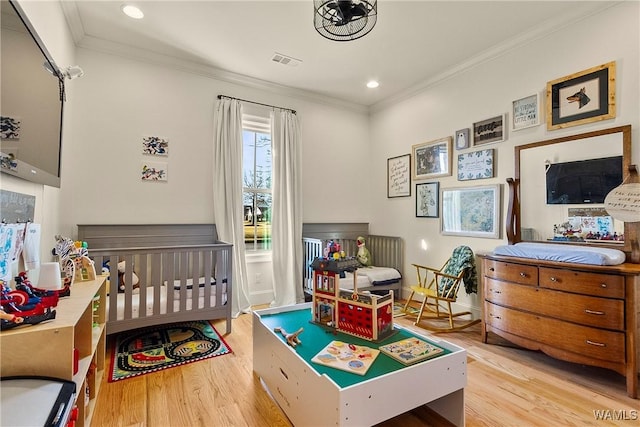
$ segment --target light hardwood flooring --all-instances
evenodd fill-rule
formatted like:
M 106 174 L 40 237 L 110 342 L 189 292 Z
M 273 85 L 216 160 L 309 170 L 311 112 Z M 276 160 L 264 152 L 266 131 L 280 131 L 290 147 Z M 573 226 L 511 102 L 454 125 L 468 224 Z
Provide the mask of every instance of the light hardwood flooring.
M 435 335 L 434 339 L 443 339 L 465 348 L 468 353 L 468 384 L 465 390 L 466 426 L 640 426 L 640 401 L 627 397 L 624 377 L 612 371 L 558 361 L 540 353 L 517 348 L 491 334 L 488 344 L 482 343 L 479 324 L 464 331 Z M 292 426 L 287 418 L 270 397 L 252 370 L 252 315 L 245 314 L 233 320 L 233 332 L 223 337 L 234 353 L 114 383 L 102 382 L 92 423 L 92 427 L 127 426 L 164 427 L 227 426 Z M 421 407 L 381 423 L 378 427 L 442 426 L 446 424 L 425 408 Z M 410 317 L 395 318 L 397 324 L 427 335 L 426 331 L 413 325 Z M 217 321 L 216 329 L 225 331 L 224 321 Z M 407 389 L 397 393 L 415 393 Z M 598 411 L 605 419 L 597 418 Z

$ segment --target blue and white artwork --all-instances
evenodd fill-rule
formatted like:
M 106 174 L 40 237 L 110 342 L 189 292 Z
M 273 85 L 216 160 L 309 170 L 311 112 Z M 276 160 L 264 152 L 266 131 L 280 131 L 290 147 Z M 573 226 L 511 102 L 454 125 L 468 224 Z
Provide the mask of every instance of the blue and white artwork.
M 143 162 L 141 170 L 141 179 L 144 181 L 168 181 L 167 166 L 167 162 Z
M 17 117 L 0 116 L 0 139 L 20 139 L 21 123 L 21 118 Z
M 168 149 L 169 141 L 168 139 L 156 136 L 145 136 L 142 143 L 143 145 L 143 154 L 155 155 L 160 156 L 168 156 Z

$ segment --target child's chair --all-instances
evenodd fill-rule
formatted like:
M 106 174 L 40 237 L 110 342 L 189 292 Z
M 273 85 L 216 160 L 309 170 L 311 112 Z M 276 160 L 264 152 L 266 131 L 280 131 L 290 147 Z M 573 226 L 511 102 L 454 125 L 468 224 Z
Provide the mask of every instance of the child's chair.
M 417 270 L 417 285 L 411 286 L 411 293 L 404 306 L 403 310 L 406 312 L 415 294 L 422 295 L 423 299 L 414 325 L 436 332 L 444 332 L 457 331 L 478 323 L 480 318 L 457 323 L 453 320 L 458 317 L 473 314 L 468 311 L 454 313 L 450 304 L 456 302 L 458 290 L 461 283 L 465 284 L 466 293 L 477 293 L 477 274 L 474 253 L 468 246 L 460 246 L 455 248 L 451 256 L 443 266 L 439 269 L 417 264 L 412 264 Z M 448 327 L 435 326 L 425 320 L 442 320 L 446 319 L 450 322 Z

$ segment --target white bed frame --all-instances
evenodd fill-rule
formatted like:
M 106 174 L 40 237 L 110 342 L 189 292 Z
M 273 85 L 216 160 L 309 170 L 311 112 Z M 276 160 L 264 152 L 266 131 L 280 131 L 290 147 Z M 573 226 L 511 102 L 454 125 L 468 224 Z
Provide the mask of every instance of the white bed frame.
M 116 267 L 119 261 L 125 261 L 124 283 L 132 283 L 134 271 L 138 277 L 140 288 L 134 291 L 129 285 L 124 292 L 118 293 L 118 280 L 110 280 L 108 291 L 108 307 L 117 307 L 120 300 L 124 299 L 123 316 L 118 317 L 118 310 L 110 310 L 107 314 L 107 334 L 155 325 L 185 321 L 226 319 L 226 334 L 231 333 L 232 257 L 233 245 L 217 240 L 215 224 L 166 224 L 162 225 L 78 225 L 78 240 L 87 242 L 90 256 L 95 262 L 96 272 L 100 273 L 104 261 L 109 260 L 111 271 L 110 278 L 115 276 Z M 214 286 L 188 286 L 192 283 L 210 283 Z M 180 290 L 173 292 L 174 283 Z

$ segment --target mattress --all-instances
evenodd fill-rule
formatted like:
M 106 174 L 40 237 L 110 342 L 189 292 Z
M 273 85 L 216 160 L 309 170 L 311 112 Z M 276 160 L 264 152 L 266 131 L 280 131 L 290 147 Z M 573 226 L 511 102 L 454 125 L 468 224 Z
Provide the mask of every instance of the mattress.
M 356 281 L 358 288 L 364 288 L 379 285 L 388 285 L 399 282 L 401 278 L 401 274 L 396 269 L 387 267 L 363 267 L 356 270 Z M 353 289 L 354 281 L 353 277 L 354 273 L 346 272 L 345 277 L 340 279 L 340 289 Z
M 198 303 L 196 307 L 193 307 L 192 288 L 192 279 L 187 280 L 186 299 L 186 310 L 204 309 L 204 285 L 201 285 L 198 294 Z M 145 307 L 147 316 L 154 315 L 153 306 L 154 308 L 154 287 L 150 286 L 146 288 L 146 298 Z M 132 312 L 131 318 L 136 318 L 140 317 L 140 294 L 139 289 L 135 289 L 131 296 Z M 123 293 L 117 293 L 117 320 L 121 320 L 125 319 L 124 313 L 125 307 L 125 299 L 126 295 Z M 173 295 L 173 312 L 180 312 L 180 281 L 176 280 L 174 284 Z M 167 294 L 169 287 L 163 284 L 160 288 L 160 314 L 167 314 Z M 216 285 L 211 285 L 210 307 L 216 307 Z M 226 289 L 226 284 L 223 284 L 222 305 L 226 304 L 227 300 Z M 107 313 L 109 309 L 109 298 L 107 298 Z
M 529 242 L 521 242 L 514 245 L 505 245 L 496 247 L 493 252 L 497 255 L 512 256 L 516 257 L 572 263 L 599 265 L 616 265 L 624 263 L 626 257 L 624 252 L 616 249 L 583 246 L 560 244 L 553 244 Z

